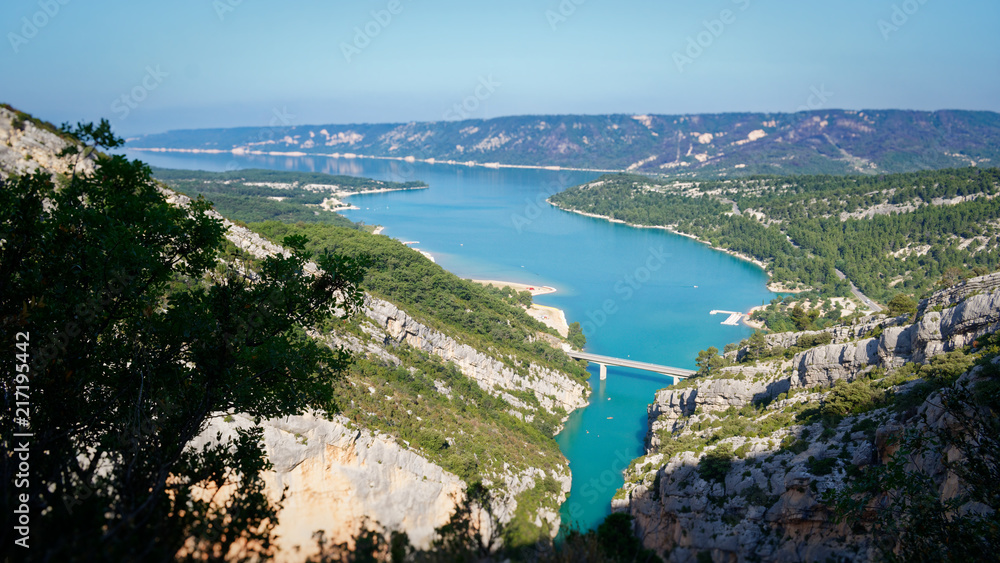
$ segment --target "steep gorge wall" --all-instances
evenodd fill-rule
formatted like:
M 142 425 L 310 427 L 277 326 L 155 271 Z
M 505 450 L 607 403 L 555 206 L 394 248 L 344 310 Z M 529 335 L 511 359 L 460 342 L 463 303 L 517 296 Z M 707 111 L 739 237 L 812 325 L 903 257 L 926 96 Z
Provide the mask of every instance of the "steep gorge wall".
M 715 561 L 777 561 L 878 560 L 879 554 L 868 533 L 857 533 L 851 522 L 835 523 L 830 507 L 822 502 L 823 491 L 842 488 L 847 479 L 844 469 L 817 470 L 817 459 L 842 467 L 860 468 L 886 462 L 895 450 L 894 440 L 904 428 L 940 428 L 950 422 L 933 395 L 917 408 L 894 416 L 879 411 L 844 417 L 836 427 L 826 427 L 820 422 L 787 425 L 765 435 L 753 431 L 719 441 L 739 452 L 722 481 L 705 480 L 697 469 L 704 452 L 685 451 L 672 456 L 660 452 L 663 440 L 705 438 L 714 433 L 721 411 L 763 401 L 771 403 L 749 419 L 734 415 L 747 428 L 762 428 L 768 419 L 818 404 L 830 386 L 841 380 L 851 381 L 873 367 L 895 368 L 906 362 L 924 362 L 934 356 L 972 344 L 977 338 L 1000 329 L 1000 274 L 991 274 L 934 294 L 922 308 L 923 316 L 910 325 L 896 318 L 867 323 L 863 331 L 840 330 L 842 336 L 851 331 L 856 338 L 870 332 L 877 323 L 885 326 L 878 337 L 842 340 L 799 353 L 791 359 L 725 368 L 716 378 L 699 381 L 687 389 L 661 389 L 650 406 L 647 454 L 626 472 L 626 484 L 613 501 L 613 508 L 635 516 L 637 530 L 645 545 L 678 562 L 693 562 L 704 552 Z M 942 498 L 951 498 L 958 491 L 954 476 L 947 474 L 939 458 L 925 459 L 922 467 L 935 480 Z M 977 377 L 975 371 L 964 374 L 958 383 L 963 386 Z M 793 343 L 801 334 L 782 337 Z
M 503 390 L 525 390 L 533 393 L 543 408 L 551 410 L 557 407 L 563 408 L 567 414 L 578 408 L 586 407 L 588 391 L 584 385 L 559 372 L 533 365 L 529 369 L 529 375 L 524 377 L 498 360 L 467 345 L 459 343 L 440 332 L 421 324 L 395 305 L 379 299 L 370 299 L 366 314 L 398 342 L 404 342 L 415 348 L 438 356 L 457 365 L 466 376 L 478 382 L 482 389 L 501 395 Z M 522 403 L 506 393 L 505 398 L 513 404 Z
M 285 495 L 277 529 L 278 562 L 301 561 L 316 551 L 315 531 L 323 530 L 327 540 L 337 543 L 349 541 L 367 519 L 369 528 L 380 525 L 381 529 L 406 531 L 412 543 L 419 548 L 427 548 L 434 536 L 434 529 L 448 522 L 457 502 L 464 498 L 465 484 L 456 476 L 387 438 L 362 429 L 351 428 L 342 417 L 326 418 L 312 414 L 262 421 L 264 449 L 274 468 L 264 474 L 268 497 L 275 501 Z M 216 418 L 193 446 L 200 446 L 221 432 L 224 439 L 235 436 L 235 429 L 252 427 L 253 421 L 241 415 L 225 418 Z
M 427 547 L 435 528 L 448 521 L 467 484 L 419 454 L 383 435 L 351 427 L 341 418 L 329 420 L 312 414 L 262 422 L 264 446 L 275 469 L 265 475 L 269 492 L 276 500 L 284 490 L 287 495 L 280 517 L 279 561 L 301 561 L 316 544 L 312 532 L 324 529 L 328 540 L 336 543 L 348 540 L 366 519 L 387 529 L 405 531 L 416 546 Z M 464 374 L 495 395 L 501 395 L 528 412 L 534 407 L 516 399 L 504 390 L 525 390 L 534 393 L 543 409 L 564 408 L 567 413 L 586 404 L 586 387 L 564 374 L 532 365 L 526 378 L 501 362 L 421 324 L 390 303 L 369 299 L 368 314 L 397 343 L 406 343 L 457 364 Z M 69 144 L 63 138 L 26 120 L 18 127 L 13 126 L 14 113 L 0 107 L 0 176 L 19 175 L 40 170 L 57 176 L 72 173 L 73 165 L 56 154 Z M 492 478 L 504 489 L 493 505 L 502 522 L 510 520 L 518 506 L 516 497 L 550 475 L 560 485 L 554 499 L 560 504 L 570 492 L 570 473 L 566 464 L 548 474 L 540 469 L 509 470 Z M 227 238 L 238 247 L 259 258 L 287 252 L 282 248 L 210 211 L 228 227 Z M 219 432 L 231 436 L 237 427 L 251 422 L 236 414 L 230 419 L 216 418 L 199 439 L 207 440 Z M 534 516 L 537 526 L 546 522 L 558 531 L 559 513 L 542 509 Z M 163 193 L 173 205 L 188 205 L 190 198 L 163 188 Z M 84 172 L 94 169 L 92 159 L 82 159 L 75 169 Z M 374 346 L 374 353 L 391 358 L 391 348 Z

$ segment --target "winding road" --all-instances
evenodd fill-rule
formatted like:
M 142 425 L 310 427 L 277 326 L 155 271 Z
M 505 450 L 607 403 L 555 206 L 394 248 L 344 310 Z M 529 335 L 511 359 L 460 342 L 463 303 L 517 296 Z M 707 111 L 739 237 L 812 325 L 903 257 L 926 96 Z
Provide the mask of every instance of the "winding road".
M 876 313 L 881 312 L 884 308 L 862 293 L 852 281 L 848 280 L 845 274 L 838 269 L 834 269 L 839 279 L 848 281 L 851 290 L 854 296 L 860 300 L 863 304 Z M 739 216 L 741 213 L 737 203 L 732 199 L 717 197 L 717 200 L 725 204 L 732 204 L 732 214 Z M 786 234 L 786 238 L 791 245 L 796 248 L 801 248 Z
M 856 287 L 854 283 L 847 279 L 846 275 L 838 269 L 835 269 L 836 274 L 840 280 L 847 280 L 850 285 L 852 293 L 875 313 L 881 312 L 883 308 L 865 295 Z

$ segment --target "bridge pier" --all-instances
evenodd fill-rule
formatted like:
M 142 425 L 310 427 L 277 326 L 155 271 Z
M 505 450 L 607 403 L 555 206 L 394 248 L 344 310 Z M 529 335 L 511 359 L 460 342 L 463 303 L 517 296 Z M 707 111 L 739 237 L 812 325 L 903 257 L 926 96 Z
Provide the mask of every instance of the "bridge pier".
M 592 364 L 599 364 L 600 379 L 603 381 L 607 378 L 607 369 L 608 365 L 643 370 L 671 377 L 672 382 L 693 376 L 697 373 L 695 371 L 632 360 L 594 354 L 572 350 L 567 350 L 566 353 L 570 358 L 584 360 Z

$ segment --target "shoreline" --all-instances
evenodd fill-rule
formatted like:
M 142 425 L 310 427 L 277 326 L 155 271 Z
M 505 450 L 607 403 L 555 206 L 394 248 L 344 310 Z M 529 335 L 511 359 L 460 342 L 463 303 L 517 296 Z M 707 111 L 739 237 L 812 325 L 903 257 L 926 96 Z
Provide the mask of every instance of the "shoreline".
M 660 226 L 633 224 L 625 221 L 602 215 L 564 208 L 546 200 L 551 205 L 561 210 L 593 218 L 601 219 L 613 223 L 622 224 L 633 228 L 654 229 L 664 230 L 677 235 L 685 237 L 706 245 L 712 249 L 751 263 L 765 271 L 769 279 L 771 276 L 764 262 L 745 254 L 728 249 L 717 247 L 706 241 L 694 235 L 676 230 L 673 226 Z M 770 281 L 767 285 L 769 290 L 772 284 Z
M 798 293 L 806 291 L 801 289 L 793 290 L 786 288 L 779 282 L 771 281 L 771 274 L 767 270 L 767 265 L 763 262 L 750 256 L 731 250 L 717 247 L 706 241 L 694 235 L 678 231 L 672 227 L 633 224 L 606 216 L 561 207 L 547 200 L 549 204 L 561 210 L 624 225 L 635 228 L 646 228 L 666 230 L 671 233 L 691 239 L 707 246 L 711 249 L 721 252 L 750 263 L 762 269 L 768 277 L 768 282 L 765 287 L 769 291 L 776 293 Z M 764 323 L 751 320 L 751 315 L 757 310 L 765 308 L 767 306 L 757 306 L 743 313 L 740 321 L 743 325 L 758 330 L 764 329 Z
M 568 338 L 568 322 L 564 311 L 558 308 L 534 303 L 526 310 L 531 317 L 556 330 L 563 338 Z M 474 283 L 486 286 L 490 285 L 501 288 L 509 287 L 518 292 L 523 291 L 529 291 L 532 296 L 549 294 L 557 292 L 555 288 L 548 286 L 538 286 L 520 283 L 494 280 L 485 280 L 469 279 Z
M 419 186 L 415 187 L 384 188 L 356 191 L 344 191 L 342 190 L 330 192 L 330 197 L 325 198 L 323 202 L 318 205 L 327 211 L 336 212 L 347 210 L 359 210 L 360 208 L 343 200 L 350 196 L 401 191 L 406 191 L 424 189 L 429 189 L 429 186 Z
M 152 147 L 124 147 L 129 150 L 156 152 L 174 152 L 198 154 L 231 154 L 239 156 L 250 156 L 319 157 L 353 159 L 392 160 L 412 163 L 421 162 L 428 164 L 439 164 L 489 168 L 496 169 L 501 168 L 546 170 L 559 171 L 575 171 L 609 173 L 627 173 L 626 169 L 601 169 L 557 166 L 527 165 L 507 164 L 492 162 L 441 160 L 434 158 L 419 159 L 409 156 L 400 157 L 365 155 L 354 153 L 310 153 L 299 151 L 250 151 L 238 149 L 191 149 Z
M 499 288 L 509 287 L 518 292 L 523 291 L 529 291 L 532 296 L 550 294 L 558 291 L 550 286 L 539 286 L 531 284 L 526 284 L 518 282 L 491 280 L 470 279 L 469 281 L 482 285 L 492 285 Z

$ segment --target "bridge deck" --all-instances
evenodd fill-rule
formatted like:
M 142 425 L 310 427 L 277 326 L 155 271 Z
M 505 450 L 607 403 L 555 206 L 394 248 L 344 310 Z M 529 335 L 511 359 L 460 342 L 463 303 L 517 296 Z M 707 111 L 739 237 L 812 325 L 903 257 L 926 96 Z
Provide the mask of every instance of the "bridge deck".
M 631 368 L 654 372 L 681 378 L 686 378 L 695 375 L 695 371 L 644 362 L 635 361 L 628 359 L 624 359 L 571 350 L 566 352 L 570 357 L 600 364 Z

